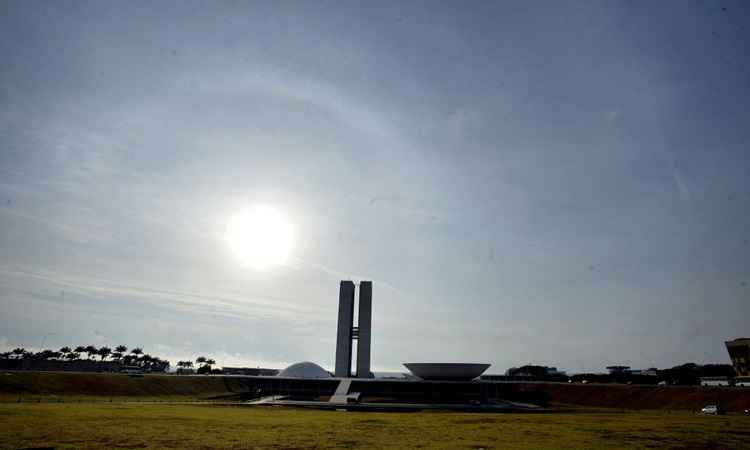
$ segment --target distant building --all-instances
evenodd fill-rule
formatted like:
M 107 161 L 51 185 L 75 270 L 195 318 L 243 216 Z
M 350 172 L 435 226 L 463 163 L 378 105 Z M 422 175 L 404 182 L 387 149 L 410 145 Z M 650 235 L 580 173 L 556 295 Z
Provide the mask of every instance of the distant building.
M 223 367 L 222 370 L 223 374 L 228 375 L 234 375 L 257 376 L 276 376 L 280 371 L 276 369 L 263 368 L 257 367 L 258 368 L 242 367 Z
M 279 372 L 277 376 L 281 377 L 292 378 L 321 379 L 327 379 L 332 378 L 331 374 L 320 366 L 312 362 L 306 361 L 304 362 L 296 363 L 291 365 Z
M 492 375 L 483 376 L 482 379 L 496 379 L 498 380 L 509 377 L 520 379 L 540 379 L 538 380 L 553 378 L 559 378 L 567 376 L 566 372 L 558 370 L 556 367 L 536 365 L 526 365 L 519 367 L 513 367 L 506 370 L 504 377 L 500 376 Z M 495 377 L 493 378 L 484 378 L 486 377 Z
M 611 376 L 656 376 L 658 372 L 656 368 L 642 369 L 632 369 L 630 366 L 618 365 L 605 367 Z
M 624 374 L 629 373 L 631 368 L 630 366 L 618 365 L 614 365 L 612 366 L 605 367 L 609 372 L 610 375 Z
M 337 335 L 334 372 L 336 377 L 347 378 L 352 377 L 352 359 L 353 341 L 357 340 L 356 373 L 356 378 L 373 378 L 371 367 L 372 313 L 372 281 L 361 281 L 358 288 L 359 294 L 357 326 L 354 326 L 355 290 L 355 284 L 351 281 L 341 281 L 340 286 Z
M 732 380 L 728 377 L 714 376 L 716 377 L 700 377 L 700 386 L 729 386 L 732 384 Z
M 725 344 L 731 360 L 732 364 L 737 376 L 742 377 L 750 377 L 750 338 L 737 338 L 737 339 L 726 341 Z

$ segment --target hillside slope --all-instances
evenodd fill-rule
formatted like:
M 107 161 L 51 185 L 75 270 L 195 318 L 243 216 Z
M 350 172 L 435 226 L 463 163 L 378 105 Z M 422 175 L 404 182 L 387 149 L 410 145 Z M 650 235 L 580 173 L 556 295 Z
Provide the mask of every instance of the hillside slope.
M 146 375 L 139 378 L 121 374 L 29 372 L 0 372 L 0 395 L 4 397 L 17 396 L 82 396 L 115 397 L 123 396 L 134 397 L 171 397 L 204 398 L 241 392 L 246 389 L 232 377 L 208 376 Z
M 637 409 L 698 410 L 708 404 L 720 404 L 728 411 L 741 411 L 750 407 L 750 389 L 735 387 L 668 386 L 605 384 L 524 383 L 519 385 L 518 389 L 527 392 L 545 392 L 552 403 L 595 407 Z

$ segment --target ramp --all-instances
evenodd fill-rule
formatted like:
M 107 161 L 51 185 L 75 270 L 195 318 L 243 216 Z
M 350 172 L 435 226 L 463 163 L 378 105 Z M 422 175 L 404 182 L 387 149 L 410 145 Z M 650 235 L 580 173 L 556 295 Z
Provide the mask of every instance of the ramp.
M 349 398 L 349 390 L 352 382 L 352 378 L 343 378 L 340 382 L 336 390 L 329 400 L 329 403 L 347 403 Z

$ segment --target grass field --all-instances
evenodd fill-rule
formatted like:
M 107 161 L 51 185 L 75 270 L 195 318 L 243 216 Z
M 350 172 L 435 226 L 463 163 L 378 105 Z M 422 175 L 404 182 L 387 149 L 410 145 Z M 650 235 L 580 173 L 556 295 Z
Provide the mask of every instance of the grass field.
M 32 401 L 37 398 L 45 401 L 91 399 L 102 400 L 107 399 L 153 399 L 176 400 L 205 399 L 241 391 L 246 388 L 234 378 L 222 377 L 152 375 L 133 377 L 119 374 L 32 372 L 0 372 L 0 402 L 13 402 L 20 398 L 24 401 Z
M 208 448 L 264 448 L 285 449 L 308 448 L 435 448 L 458 449 L 499 448 L 524 449 L 555 448 L 673 448 L 677 449 L 718 448 L 736 449 L 750 448 L 750 417 L 736 415 L 712 417 L 699 416 L 684 412 L 617 412 L 534 414 L 404 413 L 352 413 L 265 407 L 105 404 L 20 404 L 0 404 L 0 448 L 159 448 L 203 449 Z

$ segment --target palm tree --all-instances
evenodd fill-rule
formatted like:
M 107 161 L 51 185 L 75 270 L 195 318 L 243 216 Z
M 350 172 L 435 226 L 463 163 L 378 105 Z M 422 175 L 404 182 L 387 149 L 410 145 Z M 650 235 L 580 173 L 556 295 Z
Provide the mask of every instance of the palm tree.
M 167 371 L 170 364 L 168 360 L 163 359 L 156 357 L 155 357 L 153 361 L 153 367 L 156 371 L 161 372 L 165 372 Z
M 191 369 L 193 366 L 193 362 L 191 361 L 179 361 L 177 365 L 185 369 Z
M 119 345 L 115 347 L 115 352 L 122 354 L 126 353 L 127 351 L 127 347 L 124 345 Z
M 143 354 L 143 352 L 141 348 L 133 348 L 130 353 L 136 356 L 137 357 L 142 354 Z
M 95 355 L 98 353 L 98 349 L 95 346 L 91 345 L 87 345 L 84 350 L 88 355 L 88 359 L 90 359 Z
M 52 358 L 54 352 L 50 350 L 46 349 L 36 353 L 32 354 L 33 359 L 46 360 Z
M 97 352 L 100 357 L 101 357 L 101 361 L 104 361 L 108 356 L 112 354 L 112 352 L 110 348 L 106 347 L 101 347 Z

